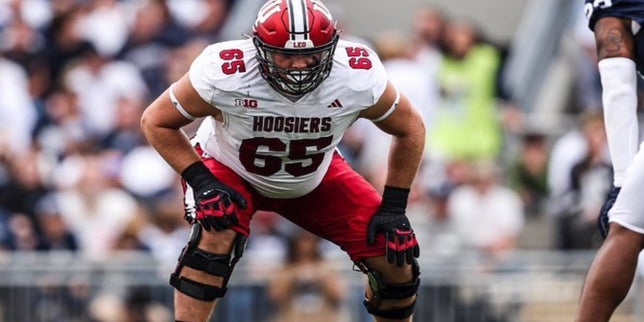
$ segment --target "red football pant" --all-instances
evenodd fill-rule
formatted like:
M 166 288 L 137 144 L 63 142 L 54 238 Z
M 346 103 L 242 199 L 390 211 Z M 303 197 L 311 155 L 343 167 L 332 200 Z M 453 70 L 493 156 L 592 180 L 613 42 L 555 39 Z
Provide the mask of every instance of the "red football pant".
M 385 254 L 385 240 L 382 234 L 378 235 L 375 243 L 367 245 L 367 228 L 370 220 L 377 210 L 381 202 L 381 196 L 363 177 L 353 170 L 350 166 L 340 155 L 336 153 L 323 180 L 319 186 L 308 194 L 301 197 L 290 199 L 277 199 L 264 197 L 257 192 L 243 179 L 229 168 L 211 157 L 203 158 L 205 164 L 218 179 L 243 195 L 247 201 L 247 206 L 245 210 L 238 209 L 237 214 L 239 223 L 231 229 L 248 236 L 250 235 L 250 221 L 257 210 L 271 211 L 279 214 L 299 226 L 339 246 L 355 261 L 360 260 L 365 257 L 381 256 Z M 193 200 L 192 196 L 187 196 L 186 200 Z M 191 202 L 186 202 L 188 208 Z M 202 155 L 198 146 L 197 151 Z

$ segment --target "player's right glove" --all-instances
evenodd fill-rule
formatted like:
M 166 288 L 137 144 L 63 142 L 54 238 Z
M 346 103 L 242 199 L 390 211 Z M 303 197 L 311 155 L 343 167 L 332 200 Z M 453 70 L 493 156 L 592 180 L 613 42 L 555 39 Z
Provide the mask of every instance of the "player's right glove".
M 608 234 L 609 230 L 609 224 L 608 211 L 612 208 L 621 189 L 621 187 L 617 187 L 613 186 L 607 195 L 606 199 L 600 210 L 600 212 L 597 221 L 598 227 L 601 234 L 604 240 Z
M 209 231 L 213 228 L 217 231 L 225 230 L 238 223 L 236 211 L 236 206 L 245 209 L 248 203 L 243 196 L 227 185 L 223 183 L 213 175 L 203 162 L 199 161 L 192 164 L 185 169 L 180 175 L 193 190 L 195 199 L 195 218 L 191 219 L 197 221 L 201 224 L 203 228 Z
M 386 257 L 388 262 L 401 266 L 405 263 L 411 264 L 413 259 L 419 257 L 420 251 L 417 239 L 408 219 L 405 214 L 409 189 L 396 188 L 396 187 L 385 186 L 380 208 L 372 218 L 369 224 L 367 234 L 367 241 L 369 245 L 376 241 L 376 233 L 384 233 L 386 241 Z

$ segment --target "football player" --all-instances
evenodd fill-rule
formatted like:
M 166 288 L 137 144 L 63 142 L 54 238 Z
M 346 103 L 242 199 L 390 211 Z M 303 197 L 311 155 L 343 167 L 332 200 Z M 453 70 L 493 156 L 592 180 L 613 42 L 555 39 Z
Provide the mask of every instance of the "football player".
M 638 255 L 644 246 L 644 205 L 641 201 L 641 192 L 644 187 L 644 153 L 641 147 L 638 153 L 639 133 L 637 115 L 637 73 L 642 71 L 642 55 L 644 51 L 644 34 L 641 30 L 641 26 L 644 22 L 644 2 L 639 0 L 586 0 L 584 9 L 589 22 L 589 26 L 594 32 L 597 46 L 598 60 L 598 67 L 601 79 L 603 108 L 609 149 L 614 171 L 614 186 L 609 193 L 598 217 L 598 223 L 601 234 L 606 238 L 589 270 L 581 296 L 580 305 L 575 320 L 581 322 L 608 321 L 617 307 L 625 297 L 632 283 L 637 265 Z
M 389 82 L 380 60 L 373 50 L 361 44 L 340 40 L 335 22 L 325 5 L 320 0 L 270 0 L 258 11 L 251 38 L 211 44 L 195 59 L 187 73 L 173 84 L 146 109 L 140 123 L 149 142 L 181 176 L 185 192 L 186 217 L 192 225 L 192 234 L 169 281 L 175 289 L 175 320 L 189 322 L 207 321 L 218 299 L 226 295 L 226 285 L 250 235 L 250 222 L 256 210 L 274 211 L 307 230 L 336 244 L 347 253 L 358 269 L 368 276 L 364 304 L 377 321 L 411 321 L 419 282 L 419 245 L 405 213 L 409 190 L 418 170 L 424 144 L 425 130 L 421 118 L 407 98 Z M 393 137 L 386 176 L 386 184 L 382 196 L 348 165 L 336 148 L 345 131 L 358 118 L 367 118 Z M 194 137 L 189 140 L 181 131 L 182 127 L 200 117 L 205 117 Z

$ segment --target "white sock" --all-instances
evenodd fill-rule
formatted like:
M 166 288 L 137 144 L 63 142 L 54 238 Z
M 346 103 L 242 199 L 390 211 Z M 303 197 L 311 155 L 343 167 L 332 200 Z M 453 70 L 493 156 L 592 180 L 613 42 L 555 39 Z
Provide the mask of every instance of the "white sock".
M 620 57 L 601 59 L 598 64 L 602 87 L 602 98 L 605 124 L 610 154 L 614 172 L 614 186 L 621 187 L 628 167 L 636 154 L 639 140 L 639 135 L 637 115 L 637 81 L 636 66 L 632 59 Z

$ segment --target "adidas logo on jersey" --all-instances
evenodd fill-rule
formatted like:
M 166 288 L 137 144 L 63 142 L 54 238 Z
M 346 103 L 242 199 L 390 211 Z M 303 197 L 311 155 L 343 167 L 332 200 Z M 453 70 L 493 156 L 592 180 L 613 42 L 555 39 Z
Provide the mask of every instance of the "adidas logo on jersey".
M 338 108 L 343 107 L 342 103 L 337 99 L 335 99 L 332 103 L 327 106 L 327 108 Z

